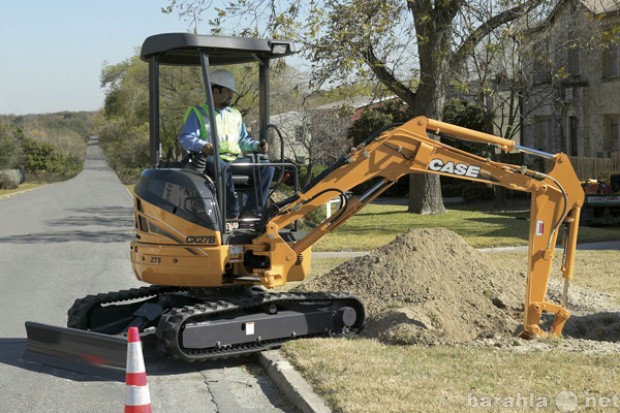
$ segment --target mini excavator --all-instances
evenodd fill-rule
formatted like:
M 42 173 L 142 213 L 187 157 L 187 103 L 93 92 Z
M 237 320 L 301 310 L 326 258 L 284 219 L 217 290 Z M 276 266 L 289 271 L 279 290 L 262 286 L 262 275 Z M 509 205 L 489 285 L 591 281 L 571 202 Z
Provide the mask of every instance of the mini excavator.
M 293 195 L 268 206 L 259 220 L 231 227 L 225 213 L 225 170 L 209 176 L 194 168 L 160 161 L 159 112 L 159 65 L 188 65 L 201 67 L 207 102 L 212 100 L 209 66 L 257 63 L 259 75 L 259 139 L 267 139 L 269 131 L 269 61 L 296 53 L 295 46 L 291 41 L 195 35 L 186 33 L 169 33 L 148 37 L 141 48 L 141 58 L 149 64 L 150 136 L 151 167 L 143 172 L 135 188 L 135 237 L 130 246 L 132 267 L 138 280 L 150 285 L 139 288 L 87 296 L 76 300 L 68 312 L 67 329 L 27 321 L 28 342 L 25 358 L 82 371 L 76 364 L 123 368 L 128 327 L 137 325 L 143 338 L 151 338 L 161 351 L 184 361 L 200 361 L 246 354 L 277 347 L 292 339 L 321 336 L 336 336 L 359 331 L 364 325 L 365 309 L 359 297 L 343 292 L 268 292 L 289 282 L 304 280 L 310 268 L 311 246 L 326 234 L 336 229 L 405 175 L 413 173 L 431 173 L 531 193 L 529 248 L 522 337 L 531 338 L 560 334 L 570 314 L 566 308 L 567 282 L 572 278 L 580 211 L 585 194 L 566 154 L 551 154 L 518 145 L 513 141 L 420 116 L 405 123 L 379 131 L 345 155 L 301 189 L 295 180 Z M 487 159 L 442 143 L 432 135 L 491 145 L 505 152 L 521 152 L 546 159 L 551 167 L 545 172 Z M 564 298 L 561 303 L 546 301 L 546 291 L 559 232 L 565 231 L 562 276 L 565 281 Z M 296 222 L 335 198 L 340 198 L 340 209 L 306 233 L 297 229 Z M 270 163 L 249 160 L 247 165 L 256 168 L 271 166 L 282 171 L 290 167 L 296 177 L 295 165 L 283 161 Z M 218 153 L 218 136 L 212 108 L 209 114 L 214 153 Z M 548 332 L 540 326 L 543 312 L 555 315 Z M 362 195 L 351 195 L 350 190 L 369 181 Z

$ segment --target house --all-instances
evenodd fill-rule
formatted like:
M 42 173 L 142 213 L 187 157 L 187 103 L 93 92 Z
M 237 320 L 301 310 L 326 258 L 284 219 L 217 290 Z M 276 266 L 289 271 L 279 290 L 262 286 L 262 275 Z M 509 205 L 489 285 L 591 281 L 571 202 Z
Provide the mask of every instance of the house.
M 527 114 L 527 123 L 523 128 L 522 139 L 524 145 L 552 153 L 561 151 L 573 156 L 598 157 L 609 157 L 611 153 L 620 152 L 620 3 L 614 0 L 564 0 L 559 2 L 542 23 L 525 33 L 523 42 L 531 52 L 524 60 L 523 73 L 530 91 L 523 103 L 523 112 Z
M 381 98 L 376 98 L 365 96 L 361 96 L 347 100 L 339 101 L 311 108 L 302 108 L 270 116 L 270 123 L 277 126 L 283 138 L 284 144 L 284 158 L 303 164 L 311 160 L 321 159 L 329 162 L 340 156 L 349 144 L 346 138 L 347 129 L 360 115 L 363 110 L 369 107 L 375 107 L 396 97 L 392 96 Z M 279 152 L 281 147 L 273 133 L 270 139 L 270 151 Z M 334 158 L 329 160 L 330 155 Z

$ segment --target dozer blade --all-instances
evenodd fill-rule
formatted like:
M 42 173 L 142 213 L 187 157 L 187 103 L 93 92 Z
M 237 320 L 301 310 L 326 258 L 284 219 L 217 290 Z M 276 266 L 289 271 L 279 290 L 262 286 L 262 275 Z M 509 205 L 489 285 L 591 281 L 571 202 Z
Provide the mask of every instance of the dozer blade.
M 59 368 L 114 381 L 125 381 L 125 376 L 127 345 L 126 337 L 113 336 L 77 329 L 53 326 L 27 321 L 25 324 L 27 332 L 27 347 L 22 359 Z

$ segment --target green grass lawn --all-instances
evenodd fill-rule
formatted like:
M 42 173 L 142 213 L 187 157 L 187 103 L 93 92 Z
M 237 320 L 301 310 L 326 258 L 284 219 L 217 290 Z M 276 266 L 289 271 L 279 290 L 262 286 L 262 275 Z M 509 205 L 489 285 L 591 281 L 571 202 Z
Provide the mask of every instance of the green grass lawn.
M 26 183 L 20 184 L 17 188 L 13 189 L 0 189 L 0 198 L 18 193 L 24 191 L 36 188 L 45 185 L 44 183 L 38 183 L 34 182 L 36 183 Z
M 471 245 L 476 248 L 507 246 L 527 245 L 529 226 L 529 212 L 492 213 L 473 210 L 472 206 L 448 209 L 448 213 L 437 215 L 420 215 L 408 213 L 405 205 L 392 205 L 370 204 L 342 226 L 322 239 L 312 249 L 316 251 L 361 251 L 374 249 L 392 241 L 395 237 L 411 228 L 425 228 L 444 227 L 459 234 Z M 594 228 L 580 227 L 578 242 L 583 243 L 588 242 L 620 240 L 620 227 Z
M 572 392 L 578 397 L 577 405 L 579 411 L 616 412 L 619 407 L 613 408 L 613 397 L 619 404 L 616 384 L 620 376 L 620 353 L 594 355 L 572 352 L 537 352 L 521 353 L 490 348 L 435 346 L 389 346 L 369 339 L 310 339 L 290 342 L 284 346 L 283 352 L 302 372 L 306 379 L 335 412 L 373 413 L 378 412 L 409 412 L 432 413 L 459 412 L 505 412 L 522 411 L 553 412 L 578 410 L 557 410 L 563 393 Z

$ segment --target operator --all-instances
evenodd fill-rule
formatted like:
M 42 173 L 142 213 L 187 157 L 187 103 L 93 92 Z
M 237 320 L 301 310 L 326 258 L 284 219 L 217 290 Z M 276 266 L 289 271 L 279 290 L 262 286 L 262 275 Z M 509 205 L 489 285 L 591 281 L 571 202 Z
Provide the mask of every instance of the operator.
M 231 100 L 237 89 L 234 76 L 231 72 L 224 70 L 217 70 L 210 75 L 217 130 L 219 137 L 220 171 L 229 163 L 248 162 L 248 159 L 241 158 L 242 153 L 267 153 L 268 147 L 266 142 L 259 142 L 253 139 L 248 133 L 241 114 L 237 109 L 230 106 Z M 236 166 L 227 168 L 225 195 L 226 197 L 227 219 L 239 219 L 258 218 L 266 204 L 269 194 L 269 189 L 274 173 L 275 168 L 271 166 L 254 167 L 254 171 L 249 167 Z M 186 112 L 184 125 L 178 137 L 180 143 L 184 150 L 193 152 L 192 161 L 197 168 L 203 169 L 211 176 L 215 176 L 215 161 L 210 133 L 210 121 L 207 103 L 202 105 L 189 107 Z M 243 210 L 240 210 L 240 205 L 235 193 L 235 188 L 232 178 L 233 168 L 235 173 L 248 175 L 251 190 Z M 256 175 L 260 177 L 259 182 L 255 182 Z M 262 158 L 260 162 L 269 162 Z

